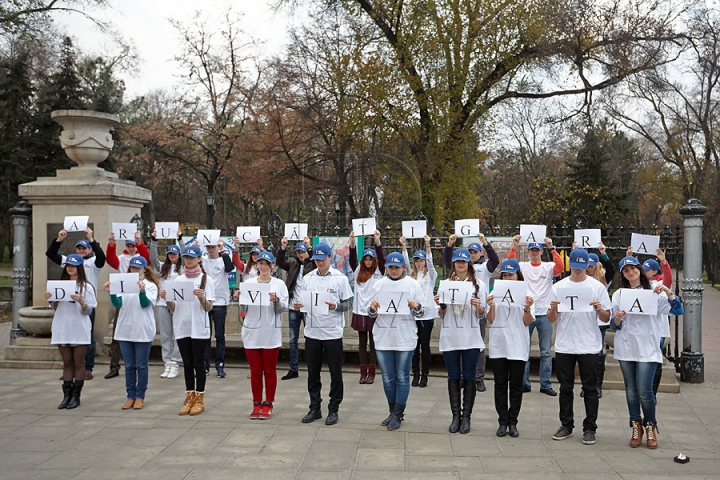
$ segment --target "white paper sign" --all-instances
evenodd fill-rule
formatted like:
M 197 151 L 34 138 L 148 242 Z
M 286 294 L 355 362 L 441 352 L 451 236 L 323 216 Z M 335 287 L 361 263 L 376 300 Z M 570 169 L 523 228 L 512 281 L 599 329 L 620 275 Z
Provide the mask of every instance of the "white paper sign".
M 495 280 L 492 293 L 494 297 L 493 301 L 496 305 L 500 302 L 506 302 L 509 304 L 513 304 L 522 306 L 526 306 L 527 288 L 527 284 L 523 281 L 501 280 Z
M 319 292 L 301 291 L 299 302 L 303 305 L 300 310 L 302 312 L 319 315 L 327 315 L 329 312 L 329 305 L 325 302 L 332 301 L 331 294 L 324 292 Z
M 240 243 L 257 243 L 258 237 L 259 239 L 261 235 L 260 231 L 261 227 L 259 226 L 245 226 L 241 227 L 237 227 L 236 235 L 238 238 Z
M 468 305 L 475 292 L 475 285 L 471 282 L 460 281 L 442 280 L 439 285 L 438 294 L 440 298 L 440 303 L 443 303 L 447 305 L 458 304 L 463 304 Z
M 359 219 L 352 219 L 353 227 L 353 231 L 356 236 L 374 236 L 376 229 L 376 223 L 375 218 L 363 218 Z
M 589 248 L 598 248 L 601 241 L 601 229 L 575 229 L 574 232 L 574 240 L 577 244 L 578 248 L 588 249 Z
M 410 314 L 410 309 L 408 303 L 410 300 L 408 292 L 402 292 L 382 291 L 378 293 L 376 300 L 380 303 L 380 308 L 377 314 L 384 315 L 400 314 L 405 315 Z
M 175 281 L 169 280 L 164 282 L 164 288 L 166 292 L 166 301 L 173 302 L 188 302 L 193 301 L 196 297 L 193 292 L 195 288 L 194 283 L 190 281 Z
M 520 244 L 538 243 L 543 244 L 546 237 L 546 225 L 527 225 L 521 224 L 520 229 Z
M 199 246 L 218 245 L 220 237 L 220 230 L 198 230 L 197 239 Z
M 659 247 L 660 237 L 656 235 L 647 235 L 632 233 L 631 238 L 631 245 L 633 254 L 656 255 Z
M 558 288 L 558 299 L 560 302 L 558 309 L 559 312 L 590 312 L 594 311 L 594 307 L 589 303 L 595 301 L 593 291 L 591 288 L 586 288 L 581 287 L 577 288 Z
M 128 240 L 135 240 L 135 234 L 137 230 L 137 224 L 133 223 L 112 223 L 112 232 L 114 235 L 116 242 L 124 242 Z
M 49 302 L 62 301 L 74 301 L 71 297 L 76 292 L 77 282 L 73 280 L 51 280 L 47 282 L 46 291 L 50 292 L 51 296 L 48 300 Z
M 155 222 L 156 238 L 159 239 L 173 239 L 177 238 L 177 233 L 179 229 L 179 222 Z
M 68 232 L 78 232 L 86 230 L 89 218 L 89 216 L 66 216 L 63 223 L 64 229 Z
M 427 233 L 427 221 L 423 220 L 419 221 L 402 221 L 402 235 L 407 239 L 424 238 Z
M 479 219 L 464 219 L 460 220 L 455 220 L 455 234 L 459 237 L 464 237 L 477 236 L 479 232 L 480 227 L 480 223 Z
M 109 274 L 110 286 L 110 295 L 117 295 L 139 293 L 139 273 L 114 273 Z
M 238 301 L 239 305 L 268 306 L 270 303 L 269 295 L 271 291 L 271 288 L 269 284 L 254 283 L 242 283 L 240 286 L 240 295 Z
M 648 315 L 657 315 L 658 295 L 651 290 L 641 289 L 620 289 L 620 299 L 619 306 L 620 310 L 624 310 L 627 314 Z
M 289 241 L 301 241 L 307 236 L 308 228 L 308 224 L 302 223 L 285 223 L 284 237 L 285 235 Z M 373 232 L 374 235 L 374 229 Z

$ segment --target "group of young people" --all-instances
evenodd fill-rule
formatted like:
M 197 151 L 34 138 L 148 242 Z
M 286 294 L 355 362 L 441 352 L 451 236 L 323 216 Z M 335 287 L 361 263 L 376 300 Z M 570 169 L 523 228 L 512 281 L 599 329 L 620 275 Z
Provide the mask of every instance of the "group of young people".
M 506 260 L 501 263 L 490 242 L 482 234 L 466 248 L 454 248 L 458 237 L 451 235 L 442 255 L 450 282 L 466 282 L 467 299 L 450 302 L 436 291 L 437 274 L 432 259 L 429 236 L 424 238 L 425 248 L 408 255 L 406 238 L 400 237 L 401 251 L 384 254 L 379 230 L 375 232 L 373 248 L 366 248 L 358 260 L 354 233 L 350 233 L 350 259 L 355 286 L 353 291 L 346 275 L 331 266 L 332 249 L 324 243 L 311 247 L 308 237 L 294 245 L 295 256 L 288 255 L 289 240 L 283 237 L 277 257 L 263 248 L 261 239 L 252 249 L 248 263 L 241 261 L 238 238 L 231 258 L 221 244 L 205 246 L 207 257 L 199 246 L 169 245 L 164 262 L 159 261 L 154 233 L 149 252 L 139 238 L 125 243 L 125 251 L 118 257 L 111 234 L 106 261 L 120 272 L 138 273 L 139 294 L 109 295 L 117 313 L 113 340 L 118 342 L 125 364 L 127 400 L 122 409 L 143 409 L 148 382 L 148 358 L 156 330 L 156 306 L 166 378 L 177 376 L 182 361 L 186 390 L 180 415 L 196 415 L 203 412 L 206 378 L 209 374 L 210 336 L 215 329 L 217 377 L 224 378 L 224 330 L 230 296 L 227 274 L 237 267 L 243 276 L 236 295 L 255 284 L 269 284 L 268 300 L 257 305 L 241 305 L 243 343 L 250 368 L 253 403 L 250 419 L 270 419 L 277 388 L 277 360 L 282 341 L 282 313 L 288 311 L 290 338 L 290 370 L 282 379 L 298 378 L 298 329 L 303 323 L 310 409 L 301 422 L 309 423 L 322 418 L 321 365 L 326 360 L 331 378 L 326 424 L 336 424 L 344 392 L 342 374 L 344 312 L 352 310 L 352 328 L 359 332 L 360 384 L 373 384 L 378 365 L 390 413 L 381 423 L 391 431 L 400 428 L 412 386 L 427 387 L 431 357 L 429 345 L 435 317 L 443 319 L 438 342 L 447 368 L 447 386 L 451 415 L 450 433 L 469 433 L 476 394 L 485 390 L 485 326 L 490 330 L 487 348 L 494 372 L 494 397 L 498 420 L 497 436 L 518 436 L 518 420 L 523 394 L 532 390 L 528 377 L 530 338 L 537 328 L 541 352 L 540 392 L 557 397 L 550 381 L 552 331 L 556 323 L 555 368 L 559 384 L 559 427 L 552 439 L 564 440 L 574 433 L 573 390 L 577 364 L 585 407 L 582 443 L 595 444 L 597 414 L 604 370 L 604 335 L 608 327 L 616 331 L 614 356 L 619 361 L 625 383 L 633 447 L 640 446 L 645 435 L 648 448 L 657 448 L 656 391 L 663 338 L 669 337 L 668 314 L 682 314 L 682 304 L 670 289 L 671 276 L 663 252 L 641 264 L 630 252 L 619 264 L 620 287 L 610 299 L 608 291 L 615 270 L 601 243 L 598 255 L 576 247 L 569 254 L 570 275 L 555 282 L 566 266 L 549 238 L 527 245 L 529 262 L 517 262 L 518 235 Z M 59 256 L 59 246 L 67 233 L 62 230 L 47 252 L 49 257 L 63 266 L 62 278 L 78 282 L 73 302 L 56 302 L 52 343 L 58 345 L 63 358 L 63 399 L 58 408 L 75 408 L 78 404 L 86 373 L 85 354 L 91 342 L 92 315 L 97 303 L 97 273 L 106 259 L 88 229 L 87 240 L 78 241 L 75 255 Z M 657 294 L 657 315 L 640 315 L 620 309 L 622 289 L 649 289 Z M 490 277 L 500 265 L 498 279 L 525 282 L 527 297 L 510 303 L 489 293 Z M 169 279 L 193 282 L 195 302 L 169 302 L 164 285 Z M 592 309 L 560 310 L 560 293 L 568 288 L 585 289 Z M 307 308 L 304 292 L 323 294 L 325 308 Z M 389 308 L 380 292 L 395 292 L 407 306 Z M 272 275 L 275 266 L 287 272 L 284 282 Z M 550 249 L 553 262 L 542 262 L 543 249 Z

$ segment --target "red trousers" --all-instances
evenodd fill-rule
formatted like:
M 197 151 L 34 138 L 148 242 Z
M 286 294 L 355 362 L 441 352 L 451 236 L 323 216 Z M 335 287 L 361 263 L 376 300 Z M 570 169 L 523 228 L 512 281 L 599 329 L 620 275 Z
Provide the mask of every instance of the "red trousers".
M 247 349 L 246 347 L 245 352 L 249 363 L 251 375 L 251 385 L 253 398 L 253 402 L 257 403 L 262 401 L 263 385 L 263 376 L 265 380 L 266 398 L 267 403 L 273 403 L 277 386 L 277 361 L 279 352 L 279 348 L 269 349 Z

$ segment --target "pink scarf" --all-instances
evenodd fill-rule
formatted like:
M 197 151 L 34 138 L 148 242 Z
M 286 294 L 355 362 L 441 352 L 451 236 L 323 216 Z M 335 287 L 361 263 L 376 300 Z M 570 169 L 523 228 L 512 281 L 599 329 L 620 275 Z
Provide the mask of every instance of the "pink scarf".
M 184 270 L 184 273 L 187 278 L 195 278 L 199 276 L 203 271 L 200 265 L 199 267 L 199 264 L 196 268 L 192 269 L 187 268 L 187 266 Z

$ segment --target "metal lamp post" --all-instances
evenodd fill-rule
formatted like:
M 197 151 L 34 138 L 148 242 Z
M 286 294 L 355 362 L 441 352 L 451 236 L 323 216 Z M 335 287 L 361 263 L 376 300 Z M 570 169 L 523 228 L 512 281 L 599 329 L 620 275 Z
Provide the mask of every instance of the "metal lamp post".
M 206 197 L 206 228 L 210 229 L 213 228 L 213 217 L 215 201 L 215 196 L 212 194 L 208 194 Z
M 12 316 L 12 323 L 9 343 L 13 346 L 18 338 L 28 335 L 19 324 L 19 309 L 29 306 L 30 292 L 30 276 L 31 254 L 30 250 L 31 242 L 31 222 L 32 208 L 25 200 L 21 200 L 10 211 L 13 218 L 14 236 L 14 249 L 12 283 L 13 287 Z

